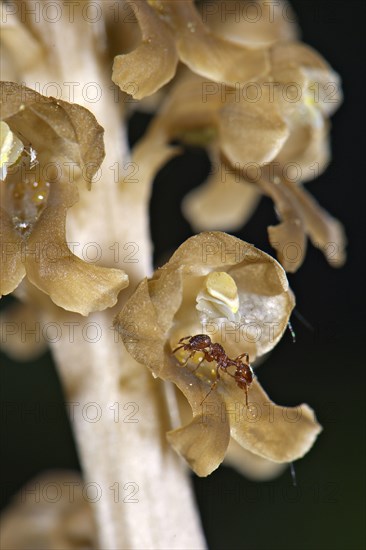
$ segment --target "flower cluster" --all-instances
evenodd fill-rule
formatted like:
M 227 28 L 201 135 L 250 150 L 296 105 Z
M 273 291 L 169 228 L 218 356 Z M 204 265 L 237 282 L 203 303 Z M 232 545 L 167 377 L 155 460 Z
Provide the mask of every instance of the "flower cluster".
M 269 239 L 286 271 L 295 272 L 304 260 L 308 235 L 314 245 L 320 248 L 333 266 L 342 266 L 345 260 L 345 237 L 342 225 L 319 206 L 301 184 L 315 178 L 324 171 L 330 160 L 328 117 L 336 110 L 342 99 L 339 77 L 319 54 L 309 47 L 295 40 L 296 30 L 279 16 L 275 20 L 277 27 L 270 22 L 262 23 L 263 38 L 260 48 L 247 37 L 245 46 L 234 43 L 236 47 L 253 52 L 262 52 L 266 57 L 266 67 L 253 63 L 251 74 L 246 77 L 236 74 L 232 79 L 213 62 L 211 73 L 199 64 L 187 64 L 194 72 L 183 70 L 161 106 L 148 131 L 135 150 L 154 150 L 157 156 L 173 139 L 207 148 L 214 168 L 208 181 L 188 195 L 183 204 L 183 210 L 195 230 L 234 230 L 243 226 L 256 205 L 261 193 L 272 199 L 280 219 L 280 224 L 269 228 Z M 195 49 L 196 29 L 187 47 L 192 57 L 200 59 L 201 49 Z M 136 76 L 136 89 L 142 98 L 144 94 L 144 87 Z M 161 14 L 163 28 L 165 24 L 165 2 Z M 291 256 L 287 253 L 289 246 L 296 249 Z M 126 57 L 137 55 L 137 50 Z M 118 80 L 122 89 L 128 89 Z M 240 67 L 248 65 L 242 61 Z M 234 64 L 229 67 L 235 71 Z

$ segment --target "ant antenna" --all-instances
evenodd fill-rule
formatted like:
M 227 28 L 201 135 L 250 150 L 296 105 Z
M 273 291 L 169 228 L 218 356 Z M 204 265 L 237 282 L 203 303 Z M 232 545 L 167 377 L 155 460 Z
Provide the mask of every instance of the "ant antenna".
M 290 321 L 288 321 L 288 328 L 290 332 L 292 337 L 293 343 L 296 343 L 296 335 L 294 330 Z
M 292 481 L 292 483 L 294 487 L 297 487 L 296 471 L 295 470 L 294 464 L 292 461 L 290 464 L 290 469 Z

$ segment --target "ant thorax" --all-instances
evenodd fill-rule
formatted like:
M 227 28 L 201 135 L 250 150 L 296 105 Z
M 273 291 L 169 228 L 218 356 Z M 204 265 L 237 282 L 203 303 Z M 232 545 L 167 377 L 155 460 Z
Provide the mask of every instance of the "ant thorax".
M 187 353 L 185 360 L 181 365 L 185 367 L 189 364 L 192 359 L 196 358 L 197 364 L 191 371 L 206 382 L 210 382 L 210 389 L 205 398 L 206 399 L 213 389 L 217 386 L 222 374 L 230 377 L 235 380 L 236 385 L 245 391 L 245 395 L 246 405 L 248 405 L 248 388 L 251 384 L 253 379 L 253 372 L 249 363 L 249 355 L 245 352 L 233 359 L 229 357 L 221 344 L 214 343 L 208 335 L 202 334 L 198 334 L 193 336 L 186 336 L 180 339 L 177 346 L 172 352 L 173 355 L 183 351 Z M 215 365 L 214 368 L 204 369 L 206 363 Z M 210 381 L 212 375 L 216 376 L 213 382 Z M 230 372 L 231 368 L 235 369 L 234 372 Z M 202 356 L 197 360 L 198 354 Z

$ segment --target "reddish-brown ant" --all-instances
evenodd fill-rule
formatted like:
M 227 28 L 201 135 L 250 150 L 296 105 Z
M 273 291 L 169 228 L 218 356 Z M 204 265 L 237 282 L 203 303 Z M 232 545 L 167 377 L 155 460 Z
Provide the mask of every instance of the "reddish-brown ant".
M 182 365 L 186 365 L 190 358 L 194 356 L 197 352 L 203 353 L 204 357 L 193 372 L 199 368 L 204 360 L 208 362 L 216 361 L 216 380 L 211 386 L 210 390 L 201 403 L 202 404 L 208 396 L 215 388 L 220 378 L 220 370 L 221 370 L 236 380 L 235 381 L 239 388 L 244 389 L 246 396 L 246 406 L 248 406 L 248 388 L 252 383 L 254 374 L 249 362 L 249 355 L 245 352 L 234 359 L 230 359 L 221 345 L 217 343 L 213 343 L 208 335 L 201 334 L 193 336 L 189 336 L 181 338 L 178 343 L 179 345 L 173 350 L 173 354 L 182 349 L 191 352 Z M 234 374 L 230 373 L 227 369 L 232 366 L 236 368 Z M 188 342 L 184 343 L 186 339 Z M 243 357 L 245 361 L 242 361 Z

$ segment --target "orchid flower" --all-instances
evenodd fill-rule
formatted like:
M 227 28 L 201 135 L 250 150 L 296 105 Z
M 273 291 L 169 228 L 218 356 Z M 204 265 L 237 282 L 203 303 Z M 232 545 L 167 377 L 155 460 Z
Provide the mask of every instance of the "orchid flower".
M 273 26 L 268 11 L 255 34 L 244 27 L 235 31 L 215 20 L 207 22 L 191 0 L 144 0 L 117 3 L 106 0 L 51 3 L 56 11 L 52 16 L 42 1 L 1 2 L 2 40 L 1 196 L 2 294 L 12 293 L 23 303 L 10 313 L 14 322 L 36 315 L 42 323 L 58 322 L 73 329 L 50 345 L 67 401 L 80 403 L 72 421 L 85 481 L 97 482 L 103 495 L 91 505 L 100 548 L 206 548 L 189 477 L 190 469 L 204 477 L 226 460 L 239 470 L 261 480 L 277 474 L 290 462 L 308 453 L 321 429 L 311 408 L 304 404 L 292 409 L 273 404 L 255 377 L 248 390 L 249 404 L 229 369 L 217 379 L 218 369 L 173 352 L 182 337 L 203 333 L 222 345 L 230 358 L 247 352 L 253 367 L 281 340 L 295 302 L 282 265 L 251 245 L 219 231 L 215 224 L 230 223 L 230 216 L 216 217 L 217 199 L 213 200 L 212 227 L 182 244 L 162 268 L 153 272 L 148 210 L 154 174 L 180 149 L 171 144 L 173 138 L 206 146 L 219 164 L 253 162 L 264 168 L 264 177 L 254 183 L 246 172 L 232 180 L 225 192 L 238 203 L 234 226 L 246 219 L 262 192 L 272 197 L 282 221 L 269 235 L 283 265 L 289 271 L 281 250 L 291 234 L 305 251 L 305 233 L 322 247 L 334 233 L 340 248 L 339 265 L 343 260 L 344 236 L 340 225 L 325 215 L 300 186 L 303 181 L 277 180 L 277 171 L 268 177 L 265 171 L 294 159 L 305 167 L 316 158 L 323 169 L 328 161 L 327 118 L 330 113 L 321 97 L 320 106 L 311 104 L 308 93 L 314 81 L 337 77 L 320 56 L 296 40 L 297 26 L 276 18 Z M 281 91 L 294 77 L 305 97 L 295 108 L 276 95 L 275 102 L 222 102 L 221 91 L 241 91 L 253 81 L 261 88 L 266 80 L 278 82 Z M 131 152 L 126 139 L 126 94 L 137 100 L 151 99 L 150 106 L 159 105 L 157 116 L 144 137 Z M 125 403 L 134 405 L 137 422 L 124 423 L 116 412 Z M 133 483 L 138 496 L 132 504 L 126 503 L 115 487 L 124 488 L 127 481 Z M 101 413 L 96 422 L 86 422 L 81 410 L 92 402 Z M 202 103 L 202 83 L 215 88 Z M 186 202 L 188 217 L 202 197 Z M 96 256 L 84 258 L 81 251 L 93 245 Z M 91 324 L 97 331 L 97 339 L 84 337 Z M 229 421 L 228 410 L 238 407 L 238 417 Z M 7 350 L 15 355 L 18 342 L 8 342 Z M 285 421 L 295 413 L 298 421 Z M 182 516 L 189 528 L 182 528 Z

